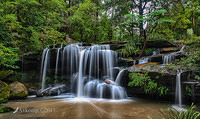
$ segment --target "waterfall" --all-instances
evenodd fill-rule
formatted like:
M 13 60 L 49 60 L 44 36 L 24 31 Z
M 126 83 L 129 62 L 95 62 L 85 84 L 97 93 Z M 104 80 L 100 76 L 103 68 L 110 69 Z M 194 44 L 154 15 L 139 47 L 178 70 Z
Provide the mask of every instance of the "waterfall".
M 136 65 L 136 60 L 133 60 L 133 65 Z
M 167 65 L 172 62 L 175 61 L 175 55 L 178 53 L 174 52 L 176 53 L 170 53 L 172 54 L 165 55 L 162 57 L 163 61 L 164 62 L 162 63 Z
M 179 52 L 185 52 L 183 51 L 185 47 L 185 46 L 186 45 L 182 46 L 182 47 Z
M 54 61 L 55 65 L 51 65 L 51 69 L 52 67 L 56 70 L 55 71 L 54 77 L 58 76 L 58 75 L 63 77 L 56 80 L 62 80 L 59 82 L 63 82 L 66 81 L 68 86 L 70 85 L 71 93 L 76 93 L 77 97 L 91 97 L 106 98 L 117 99 L 126 98 L 126 92 L 124 88 L 120 86 L 119 85 L 121 79 L 123 74 L 124 70 L 120 71 L 116 78 L 113 71 L 114 69 L 117 65 L 117 60 L 118 56 L 117 52 L 110 50 L 110 46 L 108 45 L 99 45 L 87 46 L 85 47 L 78 44 L 70 44 L 72 45 L 68 45 L 63 48 L 61 47 L 57 49 L 57 52 L 56 57 L 51 56 L 51 58 L 54 58 L 50 63 L 49 59 L 50 61 L 49 55 L 49 51 L 52 49 L 45 49 L 43 52 L 42 61 L 43 71 L 40 73 L 44 76 L 42 76 L 42 89 L 45 89 L 47 65 L 54 62 L 51 62 Z M 51 84 L 52 86 L 57 85 L 55 84 Z M 117 83 L 113 82 L 116 81 Z
M 49 48 L 47 48 L 43 49 L 43 50 L 41 62 L 41 67 L 40 72 L 41 70 L 40 74 L 41 80 L 42 78 L 43 72 L 44 62 L 46 53 L 48 49 Z
M 182 100 L 181 87 L 181 75 L 182 71 L 181 70 L 179 71 L 178 69 L 176 79 L 176 86 L 175 99 L 175 103 L 179 105 L 180 108 L 182 108 Z
M 49 63 L 49 59 L 50 61 L 49 56 L 49 49 L 44 49 L 43 51 L 44 55 L 43 53 L 42 60 L 42 71 L 41 69 L 42 73 L 42 89 L 47 88 L 45 87 L 46 77 L 47 71 L 47 67 Z M 45 52 L 46 53 L 44 53 L 44 52 Z
M 78 90 L 77 94 L 77 97 L 79 97 L 83 96 L 83 84 L 84 86 L 83 81 L 83 63 L 84 57 L 83 57 L 85 50 L 84 50 L 80 52 L 80 56 L 79 69 L 78 81 L 78 85 L 77 89 L 78 87 L 77 92 Z
M 138 64 L 142 64 L 150 62 L 149 59 L 150 61 L 150 57 L 142 57 L 138 62 Z
M 58 70 L 59 57 L 60 51 L 61 48 L 58 48 L 57 52 L 56 63 L 55 76 L 57 76 Z
M 173 62 L 174 60 L 175 62 L 175 56 L 179 53 L 183 52 L 183 51 L 185 47 L 186 46 L 182 46 L 182 48 L 177 52 L 175 52 L 162 56 L 163 61 L 164 62 L 162 63 L 167 65 Z
M 153 51 L 152 57 L 153 56 L 159 54 L 160 54 L 160 50 L 157 50 Z
M 119 72 L 115 81 L 116 85 L 120 85 L 120 82 L 125 70 L 124 68 L 123 70 L 122 70 Z
M 158 54 L 160 54 L 160 50 L 157 50 L 153 51 L 153 52 L 151 56 L 141 57 L 143 58 L 139 59 L 138 64 L 142 64 L 146 63 L 151 62 L 152 55 L 153 56 L 154 56 Z M 134 65 L 135 65 L 135 64 L 134 63 Z

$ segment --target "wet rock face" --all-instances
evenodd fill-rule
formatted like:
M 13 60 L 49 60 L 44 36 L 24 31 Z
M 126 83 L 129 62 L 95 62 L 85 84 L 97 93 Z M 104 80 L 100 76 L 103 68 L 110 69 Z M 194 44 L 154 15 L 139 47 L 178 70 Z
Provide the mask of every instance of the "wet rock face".
M 7 84 L 4 82 L 0 80 L 0 104 L 3 103 L 7 102 L 8 99 L 10 94 L 10 90 Z
M 27 88 L 21 83 L 19 82 L 14 82 L 10 84 L 9 83 L 10 93 L 10 99 L 22 99 L 27 98 L 28 94 Z
M 160 64 L 155 62 L 151 62 L 151 63 L 140 64 L 136 65 L 133 66 L 128 68 L 127 71 L 122 78 L 123 79 L 121 85 L 126 88 L 126 89 L 128 96 L 137 96 L 146 95 L 142 89 L 138 87 L 129 87 L 128 84 L 131 80 L 129 78 L 129 74 L 133 72 L 144 73 L 142 72 L 146 71 L 148 72 L 148 76 L 150 76 L 153 81 L 154 79 L 156 83 L 163 85 L 161 86 L 165 86 L 169 89 L 168 96 L 174 95 L 176 90 L 176 79 L 177 71 L 175 69 L 161 65 Z M 181 81 L 183 82 L 189 79 L 188 75 L 189 75 L 190 72 L 185 72 L 181 73 Z M 158 95 L 160 94 L 155 94 Z

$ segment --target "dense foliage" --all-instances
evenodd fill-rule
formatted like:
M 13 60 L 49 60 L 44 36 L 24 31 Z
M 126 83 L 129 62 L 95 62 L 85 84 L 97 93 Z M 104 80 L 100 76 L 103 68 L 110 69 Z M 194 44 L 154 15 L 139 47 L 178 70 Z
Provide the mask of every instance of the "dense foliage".
M 146 54 L 146 41 L 151 40 L 167 40 L 178 43 L 176 45 L 185 44 L 190 47 L 187 56 L 178 62 L 183 65 L 185 69 L 189 69 L 195 72 L 196 76 L 196 79 L 200 79 L 199 75 L 200 67 L 200 49 L 198 48 L 200 45 L 200 0 L 170 0 L 172 1 L 164 0 L 105 0 L 107 1 L 99 0 L 30 0 L 1 0 L 0 3 L 0 71 L 3 70 L 14 69 L 19 68 L 16 62 L 19 61 L 24 54 L 35 53 L 41 52 L 42 49 L 48 45 L 59 43 L 72 42 L 67 39 L 73 39 L 73 42 L 78 42 L 97 43 L 114 40 L 123 41 L 128 41 L 124 49 L 121 49 L 125 57 L 130 57 L 135 58 Z M 134 81 L 128 85 L 143 86 L 144 91 L 148 93 L 155 89 L 163 96 L 167 91 L 165 87 L 159 86 L 146 75 L 141 76 L 137 74 L 132 74 L 131 76 Z M 142 82 L 138 82 L 133 78 L 138 78 L 146 83 L 142 84 Z
M 167 94 L 168 90 L 169 89 L 165 86 L 163 86 L 155 81 L 156 80 L 152 80 L 150 76 L 149 77 L 147 72 L 142 73 L 138 73 L 134 72 L 129 74 L 129 79 L 130 77 L 131 82 L 128 83 L 128 86 L 138 86 L 142 88 L 145 92 L 145 93 L 149 94 L 158 93 L 160 96 L 165 95 Z
M 2 0 L 0 3 L 0 41 L 1 39 L 0 48 L 0 60 L 0 68 L 18 68 L 13 64 L 20 59 L 19 57 L 24 53 L 32 52 L 35 53 L 39 51 L 47 45 L 56 43 L 67 42 L 67 37 L 71 38 L 76 42 L 90 42 L 96 43 L 104 41 L 119 40 L 126 40 L 128 43 L 123 51 L 127 57 L 143 53 L 144 55 L 144 44 L 146 40 L 150 40 L 165 39 L 174 41 L 177 40 L 182 40 L 191 39 L 200 35 L 199 22 L 200 15 L 199 4 L 200 0 L 189 0 L 191 1 L 184 0 L 180 1 L 174 0 L 170 1 L 164 0 L 128 0 L 125 2 L 122 0 L 108 0 L 104 1 L 98 0 L 93 1 L 89 0 L 79 1 L 81 0 L 6 0 Z

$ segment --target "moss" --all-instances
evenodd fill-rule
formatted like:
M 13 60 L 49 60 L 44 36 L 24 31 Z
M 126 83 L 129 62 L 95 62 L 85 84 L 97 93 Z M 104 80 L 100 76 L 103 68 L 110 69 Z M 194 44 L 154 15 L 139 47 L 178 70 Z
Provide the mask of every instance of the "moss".
M 5 82 L 1 81 L 0 82 L 0 104 L 3 103 L 7 102 L 8 99 L 10 94 L 10 90 L 8 86 Z
M 155 62 L 149 62 L 151 63 L 147 63 L 134 65 L 134 67 L 142 68 L 143 67 L 154 65 L 159 65 L 159 63 Z
M 15 72 L 11 71 L 13 70 L 2 70 L 4 71 L 0 71 L 0 80 L 4 79 Z
M 0 106 L 0 113 L 11 112 L 9 111 L 14 111 L 14 109 L 10 107 L 2 106 Z
M 18 98 L 16 97 L 26 98 L 28 96 L 23 92 L 18 92 L 20 93 L 16 93 L 12 96 L 15 97 Z
M 10 84 L 9 83 L 10 93 L 10 99 L 19 99 L 26 98 L 28 94 L 28 92 L 26 88 L 22 83 L 18 82 L 14 82 Z

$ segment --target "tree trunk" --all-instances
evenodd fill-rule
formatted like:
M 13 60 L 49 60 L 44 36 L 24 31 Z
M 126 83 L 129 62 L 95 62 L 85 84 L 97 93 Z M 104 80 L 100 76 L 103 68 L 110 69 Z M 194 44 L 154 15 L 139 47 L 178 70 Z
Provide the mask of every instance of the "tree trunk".
M 146 36 L 146 31 L 144 29 L 143 31 L 144 35 L 143 33 L 144 37 L 144 42 L 142 50 L 139 56 L 139 58 L 145 55 L 146 45 L 146 39 L 147 41 Z
M 193 11 L 192 18 L 193 30 L 194 35 L 195 33 L 195 20 L 194 13 Z
M 143 10 L 142 4 L 142 0 L 140 0 L 138 7 L 139 11 L 139 15 L 143 16 L 144 8 Z M 143 21 L 139 24 L 140 34 L 140 39 L 142 37 L 144 29 L 143 26 Z

